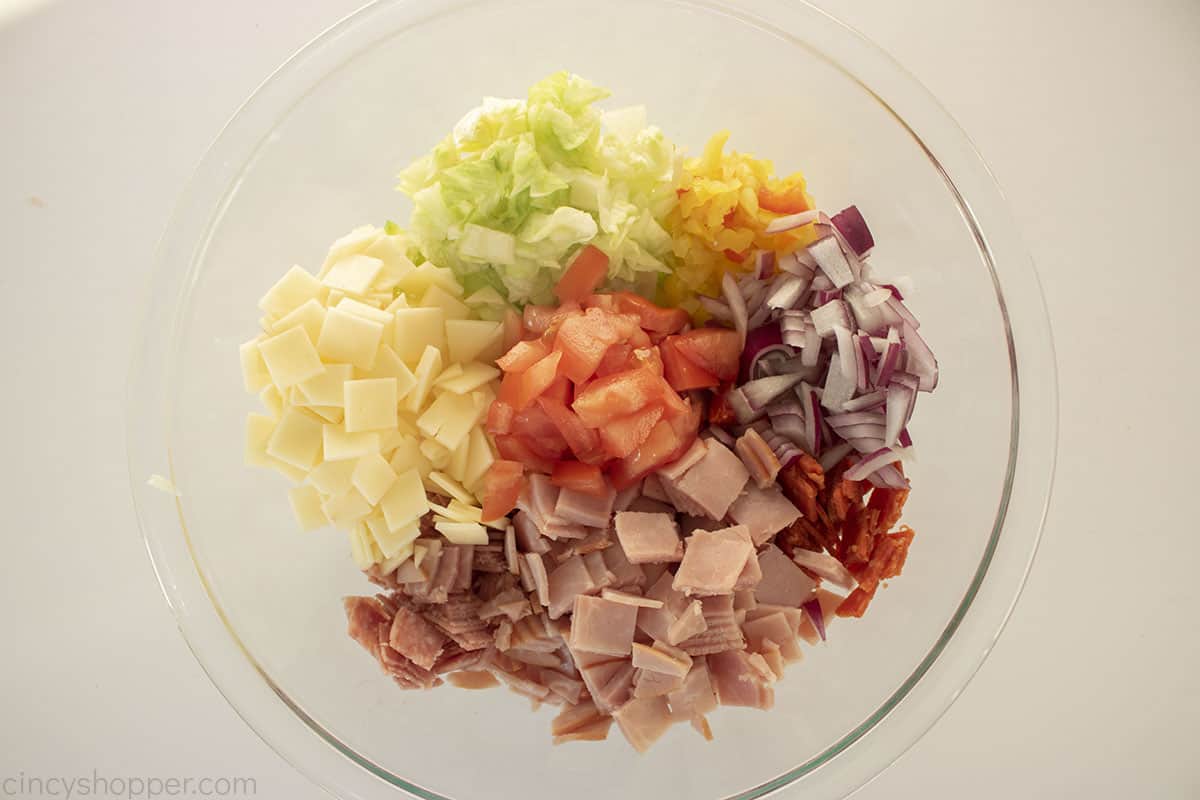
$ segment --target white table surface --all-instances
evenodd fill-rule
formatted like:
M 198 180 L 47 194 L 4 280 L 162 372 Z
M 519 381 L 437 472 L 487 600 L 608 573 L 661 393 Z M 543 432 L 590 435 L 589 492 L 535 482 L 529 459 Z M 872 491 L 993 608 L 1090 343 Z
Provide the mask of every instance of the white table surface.
M 942 721 L 895 766 L 860 793 L 861 798 L 1192 798 L 1200 796 L 1198 649 L 1200 534 L 1196 511 L 1197 347 L 1185 324 L 1200 298 L 1193 236 L 1200 225 L 1200 1 L 1012 0 L 823 0 L 824 5 L 887 48 L 939 97 L 972 137 L 1004 187 L 1041 274 L 1057 338 L 1062 407 L 1058 479 L 1041 551 L 1017 611 L 987 664 Z M 0 489 L 8 511 L 0 573 L 4 643 L 0 657 L 0 775 L 251 776 L 261 797 L 325 797 L 259 740 L 222 700 L 192 658 L 166 607 L 142 547 L 127 489 L 121 421 L 123 383 L 136 317 L 134 305 L 170 207 L 207 143 L 244 97 L 288 54 L 356 5 L 358 0 L 205 0 L 79 0 L 35 8 L 0 27 L 0 286 L 4 439 Z

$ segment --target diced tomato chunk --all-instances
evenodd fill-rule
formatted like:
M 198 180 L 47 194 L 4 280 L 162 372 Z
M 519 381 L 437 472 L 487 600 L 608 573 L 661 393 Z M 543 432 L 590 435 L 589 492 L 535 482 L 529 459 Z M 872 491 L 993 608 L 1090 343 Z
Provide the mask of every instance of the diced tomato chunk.
M 678 336 L 669 336 L 660 343 L 659 347 L 667 381 L 678 393 L 694 389 L 719 387 L 720 383 L 719 379 L 680 353 L 677 346 Z
M 706 371 L 723 381 L 737 379 L 742 346 L 740 335 L 735 331 L 722 328 L 699 328 L 681 334 L 676 341 L 676 347 L 679 353 Z
M 501 459 L 494 462 L 489 468 L 484 480 L 484 499 L 482 511 L 482 521 L 491 521 L 501 518 L 513 510 L 525 484 L 524 467 L 520 462 Z
M 583 314 L 564 319 L 558 329 L 555 348 L 563 353 L 560 372 L 577 384 L 584 382 L 594 374 L 610 345 L 616 343 L 620 336 L 609 320 L 609 315 L 598 309 L 589 309 Z
M 640 296 L 630 292 L 619 292 L 614 295 L 619 309 L 623 312 L 638 315 L 642 329 L 666 334 L 678 332 L 691 320 L 688 313 L 682 309 L 674 308 L 663 308 Z
M 590 243 L 578 252 L 560 279 L 554 290 L 555 295 L 559 298 L 560 302 L 581 301 L 594 292 L 606 276 L 609 263 L 608 255 Z
M 633 348 L 628 342 L 617 342 L 609 347 L 595 372 L 596 377 L 602 377 L 629 369 L 634 366 L 631 362 Z
M 542 457 L 550 459 L 557 459 L 563 457 L 569 449 L 569 445 L 552 420 L 538 403 L 534 403 L 515 415 L 512 425 L 512 435 L 522 439 L 528 446 L 530 450 Z
M 758 189 L 757 196 L 760 208 L 767 211 L 780 214 L 794 214 L 809 210 L 804 185 L 796 183 L 775 188 L 763 185 Z
M 522 372 L 528 369 L 550 353 L 551 349 L 542 339 L 533 339 L 516 343 L 502 356 L 496 361 L 497 367 L 506 372 Z
M 607 455 L 613 458 L 625 458 L 645 442 L 654 427 L 663 416 L 662 406 L 652 405 L 632 414 L 611 420 L 599 429 L 600 441 Z
M 582 461 L 593 462 L 601 452 L 599 438 L 596 431 L 586 426 L 573 411 L 553 397 L 546 394 L 538 399 L 538 405 L 555 427 L 572 452 Z
M 554 459 L 546 458 L 534 452 L 522 438 L 511 435 L 494 436 L 494 441 L 498 452 L 503 459 L 515 461 L 523 464 L 532 471 L 548 474 L 552 471 L 554 464 Z
M 558 376 L 558 368 L 563 354 L 555 350 L 521 373 L 511 373 L 502 383 L 501 392 L 502 396 L 504 392 L 504 383 L 508 382 L 509 377 L 517 378 L 517 385 L 511 403 L 515 410 L 520 411 L 524 409 L 546 390 Z
M 664 376 L 664 366 L 659 349 L 652 346 L 635 348 L 631 355 L 631 366 L 636 367 L 642 367 L 647 369 L 659 376 Z
M 511 307 L 505 309 L 503 321 L 503 338 L 504 346 L 506 351 L 510 349 L 522 339 L 524 333 L 522 317 L 518 312 Z
M 523 315 L 523 326 L 528 334 L 539 335 L 543 333 L 549 328 L 550 320 L 557 309 L 550 306 L 540 306 L 531 304 L 524 307 Z
M 573 388 L 569 380 L 565 376 L 559 375 L 550 385 L 545 391 L 542 396 L 553 398 L 564 405 L 568 405 L 572 402 L 573 396 Z
M 557 486 L 597 496 L 604 496 L 609 489 L 599 466 L 573 461 L 562 461 L 555 465 L 554 470 L 551 475 L 551 482 Z
M 489 409 L 486 421 L 486 429 L 489 434 L 496 435 L 507 434 L 511 432 L 515 411 L 510 405 L 500 400 L 495 400 Z
M 682 404 L 681 399 L 660 376 L 645 368 L 635 368 L 596 379 L 578 392 L 572 407 L 586 425 L 595 428 L 601 427 L 612 419 L 630 414 L 655 403 L 669 403 L 672 408 Z M 673 404 L 668 398 L 668 394 L 674 398 Z
M 697 435 L 701 414 L 699 407 L 689 402 L 686 413 L 659 421 L 641 446 L 627 457 L 616 462 L 610 470 L 610 478 L 617 489 L 626 488 L 653 470 L 677 459 L 691 446 Z
M 615 298 L 610 294 L 591 294 L 580 301 L 584 308 L 598 308 L 606 312 L 617 313 L 617 304 Z

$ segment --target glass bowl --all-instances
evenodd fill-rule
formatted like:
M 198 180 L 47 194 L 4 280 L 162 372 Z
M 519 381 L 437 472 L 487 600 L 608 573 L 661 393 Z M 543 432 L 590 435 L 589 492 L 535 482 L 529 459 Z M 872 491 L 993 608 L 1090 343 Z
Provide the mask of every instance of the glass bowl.
M 813 800 L 846 796 L 894 761 L 944 712 L 985 658 L 1015 602 L 1038 541 L 1052 478 L 1056 430 L 1055 373 L 1050 333 L 1036 277 L 995 184 L 965 135 L 922 87 L 875 46 L 824 13 L 794 0 L 721 2 L 525 0 L 477 2 L 378 2 L 346 18 L 305 47 L 262 85 L 223 130 L 194 175 L 162 242 L 130 383 L 128 441 L 132 487 L 145 539 L 165 594 L 195 655 L 232 706 L 269 744 L 316 782 L 339 797 L 479 798 L 754 798 L 784 787 Z M 775 710 L 722 709 L 710 718 L 717 738 L 708 744 L 686 726 L 677 726 L 648 755 L 636 756 L 616 731 L 606 743 L 550 746 L 548 709 L 532 714 L 526 701 L 508 692 L 401 692 L 346 634 L 340 597 L 370 592 L 339 533 L 297 533 L 281 476 L 242 466 L 243 417 L 255 404 L 242 390 L 236 345 L 255 334 L 257 297 L 294 262 L 317 268 L 330 241 L 360 223 L 407 219 L 408 201 L 392 189 L 397 169 L 435 144 L 483 95 L 520 96 L 536 79 L 566 68 L 613 90 L 611 105 L 646 104 L 652 121 L 695 153 L 716 129 L 732 129 L 732 147 L 774 158 L 780 173 L 802 168 L 823 208 L 861 207 L 879 243 L 871 260 L 885 274 L 913 277 L 911 304 L 941 361 L 941 387 L 923 400 L 911 430 L 920 450 L 905 520 L 919 532 L 904 575 L 880 592 L 865 619 L 832 623 L 830 637 L 778 684 Z M 146 487 L 150 473 L 166 473 L 182 493 L 177 498 Z

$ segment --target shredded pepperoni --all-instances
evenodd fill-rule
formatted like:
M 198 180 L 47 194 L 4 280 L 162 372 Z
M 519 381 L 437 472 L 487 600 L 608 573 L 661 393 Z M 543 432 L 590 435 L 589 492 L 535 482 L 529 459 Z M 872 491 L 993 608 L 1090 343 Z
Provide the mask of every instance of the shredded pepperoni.
M 863 617 L 874 595 L 874 590 L 867 592 L 860 587 L 854 590 L 837 607 L 835 614 L 840 617 Z
M 736 414 L 728 399 L 728 394 L 732 387 L 727 385 L 721 392 L 715 394 L 707 410 L 709 424 L 719 426 L 734 425 L 737 421 Z

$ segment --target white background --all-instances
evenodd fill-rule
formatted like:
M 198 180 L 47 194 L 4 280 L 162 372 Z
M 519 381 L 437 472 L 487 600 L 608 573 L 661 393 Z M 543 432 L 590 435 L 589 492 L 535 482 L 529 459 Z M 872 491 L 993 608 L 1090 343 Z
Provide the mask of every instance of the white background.
M 1058 346 L 1062 408 L 1058 479 L 1041 551 L 1015 616 L 983 670 L 939 724 L 893 768 L 861 792 L 860 798 L 1193 798 L 1200 795 L 1199 583 L 1200 527 L 1197 523 L 1197 337 L 1191 328 L 1200 294 L 1195 236 L 1200 227 L 1200 2 L 1097 0 L 823 0 L 823 5 L 877 41 L 917 75 L 960 121 L 998 177 L 1041 272 Z M 19 774 L 236 775 L 255 777 L 260 797 L 323 798 L 243 725 L 202 674 L 175 628 L 143 550 L 127 489 L 121 420 L 124 375 L 152 250 L 178 192 L 213 135 L 254 86 L 295 49 L 357 5 L 357 0 L 79 0 L 35 8 L 0 27 L 0 407 L 5 549 L 0 557 L 0 777 Z

